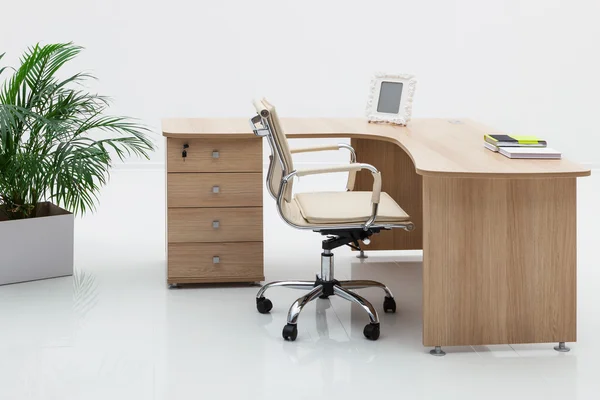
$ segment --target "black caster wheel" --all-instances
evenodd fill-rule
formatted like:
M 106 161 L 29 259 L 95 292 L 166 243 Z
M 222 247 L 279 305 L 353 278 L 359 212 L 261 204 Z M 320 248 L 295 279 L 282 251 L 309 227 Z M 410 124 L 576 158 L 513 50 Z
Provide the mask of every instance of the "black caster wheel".
M 297 337 L 298 332 L 297 327 L 297 325 L 293 324 L 288 324 L 284 326 L 282 333 L 283 338 L 288 341 L 295 341 Z
M 323 295 L 319 296 L 319 299 L 328 299 L 329 297 L 329 295 Z
M 384 300 L 383 307 L 385 313 L 395 313 L 396 311 L 396 303 L 394 298 L 386 296 Z
M 379 323 L 375 324 L 369 323 L 371 324 L 366 325 L 363 332 L 365 337 L 370 340 L 374 341 L 378 339 L 380 335 L 380 325 Z
M 256 299 L 256 303 L 257 309 L 261 314 L 265 314 L 269 313 L 273 306 L 272 302 L 268 299 L 264 297 L 262 297 Z

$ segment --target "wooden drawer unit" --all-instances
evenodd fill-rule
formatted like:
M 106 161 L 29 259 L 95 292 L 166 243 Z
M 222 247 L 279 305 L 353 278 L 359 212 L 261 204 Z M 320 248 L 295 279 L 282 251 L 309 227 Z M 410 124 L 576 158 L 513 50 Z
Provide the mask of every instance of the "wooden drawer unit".
M 210 139 L 169 139 L 167 143 L 167 172 L 257 172 L 262 173 L 262 142 L 256 139 L 236 140 Z M 187 155 L 183 159 L 182 154 L 185 145 L 189 146 L 185 150 Z
M 262 238 L 263 226 L 263 218 L 262 207 L 246 207 L 244 208 L 172 208 L 168 210 L 168 241 L 172 243 L 193 242 L 250 242 Z
M 231 137 L 224 133 L 189 132 L 182 128 L 182 133 L 173 132 L 163 133 L 167 138 L 166 163 L 167 231 L 167 282 L 172 285 L 199 283 L 255 282 L 264 280 L 263 263 L 263 210 L 262 141 L 252 135 Z
M 174 207 L 262 207 L 262 173 L 169 173 L 167 177 L 167 195 L 169 208 Z
M 176 277 L 178 283 L 187 283 L 186 280 L 191 279 L 200 282 L 260 281 L 264 279 L 263 272 L 263 242 L 247 243 L 169 243 L 169 273 Z

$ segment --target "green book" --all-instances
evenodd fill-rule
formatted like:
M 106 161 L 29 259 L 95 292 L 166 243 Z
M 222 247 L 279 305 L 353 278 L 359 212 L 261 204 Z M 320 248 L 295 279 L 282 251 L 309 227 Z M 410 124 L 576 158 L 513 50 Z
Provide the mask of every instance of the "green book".
M 527 135 L 518 135 L 496 134 L 487 134 L 483 136 L 485 141 L 498 147 L 547 147 L 547 142 L 535 136 Z

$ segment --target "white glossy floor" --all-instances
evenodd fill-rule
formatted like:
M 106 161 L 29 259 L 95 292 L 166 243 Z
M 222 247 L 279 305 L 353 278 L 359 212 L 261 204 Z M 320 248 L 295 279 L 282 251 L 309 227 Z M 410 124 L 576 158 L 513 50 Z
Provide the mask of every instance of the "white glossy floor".
M 167 290 L 165 283 L 164 260 L 164 171 L 114 171 L 110 185 L 104 190 L 98 212 L 76 221 L 76 276 L 0 287 L 0 399 L 80 399 L 318 399 L 333 398 L 356 399 L 598 399 L 600 395 L 600 297 L 597 255 L 600 191 L 600 177 L 581 178 L 579 189 L 579 242 L 578 343 L 570 343 L 571 353 L 555 353 L 554 344 L 447 348 L 447 357 L 432 357 L 421 344 L 421 255 L 417 252 L 390 252 L 374 254 L 362 264 L 346 249 L 337 252 L 336 267 L 337 278 L 367 278 L 386 282 L 397 297 L 399 312 L 392 315 L 382 314 L 382 336 L 376 343 L 365 340 L 361 331 L 369 318 L 359 309 L 336 297 L 308 305 L 299 320 L 299 336 L 297 342 L 283 342 L 281 332 L 289 304 L 303 292 L 277 288 L 268 293 L 275 306 L 270 316 L 256 313 L 254 298 L 257 287 L 235 286 Z M 312 232 L 298 232 L 280 222 L 268 197 L 265 210 L 266 279 L 311 279 L 319 269 L 320 237 Z M 381 292 L 366 289 L 362 293 L 380 307 Z M 319 187 L 323 182 L 308 179 L 301 184 Z

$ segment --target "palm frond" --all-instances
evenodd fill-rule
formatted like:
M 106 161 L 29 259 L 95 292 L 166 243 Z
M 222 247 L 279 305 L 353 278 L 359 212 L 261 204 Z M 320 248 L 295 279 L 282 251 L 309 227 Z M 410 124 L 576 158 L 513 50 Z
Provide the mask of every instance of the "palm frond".
M 29 95 L 26 103 L 28 107 L 35 107 L 40 98 L 44 93 L 44 89 L 57 80 L 55 76 L 57 71 L 69 61 L 79 54 L 82 48 L 71 43 L 63 43 L 61 44 L 53 44 L 40 47 L 39 44 L 29 50 L 29 57 L 34 60 L 24 77 L 26 82 L 29 87 Z
M 0 88 L 0 170 L 0 209 L 10 210 L 12 218 L 30 217 L 38 202 L 44 200 L 51 200 L 76 213 L 82 213 L 95 208 L 100 188 L 107 183 L 114 155 L 122 160 L 131 155 L 147 158 L 154 146 L 149 137 L 150 131 L 139 122 L 126 117 L 109 116 L 105 114 L 110 103 L 107 97 L 87 92 L 81 86 L 87 79 L 96 79 L 88 73 L 80 73 L 60 79 L 58 74 L 62 67 L 78 55 L 83 48 L 70 43 L 31 46 L 21 57 L 21 64 Z M 89 136 L 104 133 L 107 137 L 97 140 Z M 7 67 L 0 69 L 1 74 Z
M 0 70 L 0 76 L 3 72 L 3 71 L 7 69 L 8 68 L 10 67 L 6 66 L 5 67 L 1 67 Z M 1 55 L 0 53 L 0 61 L 3 58 L 6 53 L 2 53 Z

